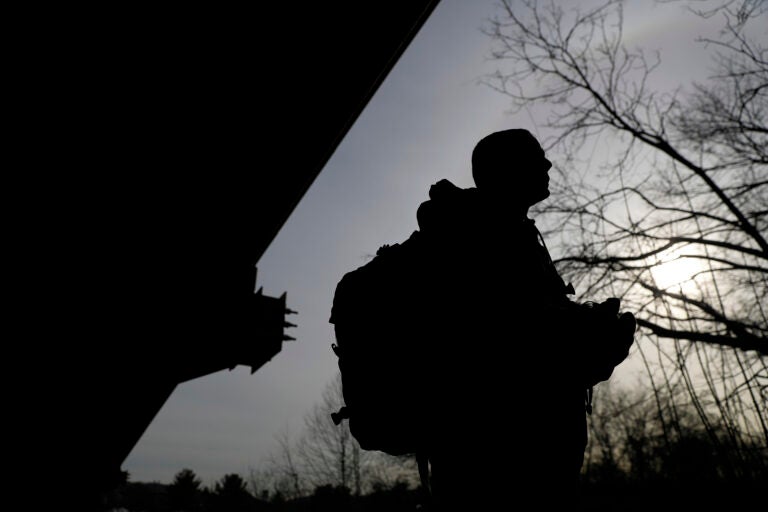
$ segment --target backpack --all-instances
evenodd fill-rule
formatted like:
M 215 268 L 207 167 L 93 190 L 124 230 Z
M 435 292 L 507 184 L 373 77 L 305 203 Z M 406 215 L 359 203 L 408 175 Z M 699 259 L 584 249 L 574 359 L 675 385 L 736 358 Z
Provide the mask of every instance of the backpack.
M 337 425 L 344 419 L 348 419 L 350 431 L 363 449 L 383 451 L 394 456 L 420 452 L 425 438 L 424 403 L 418 391 L 424 388 L 426 376 L 423 367 L 429 352 L 428 342 L 418 317 L 421 313 L 419 300 L 426 285 L 419 267 L 422 256 L 420 234 L 416 230 L 405 243 L 381 246 L 374 258 L 363 266 L 344 275 L 336 287 L 330 321 L 335 326 L 336 344 L 331 345 L 338 358 L 345 406 L 331 417 Z

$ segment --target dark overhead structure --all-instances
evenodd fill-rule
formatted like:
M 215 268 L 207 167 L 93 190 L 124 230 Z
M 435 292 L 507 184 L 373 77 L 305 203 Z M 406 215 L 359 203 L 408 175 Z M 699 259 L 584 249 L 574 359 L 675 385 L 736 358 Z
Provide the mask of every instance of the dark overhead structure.
M 410 0 L 390 2 L 276 2 L 247 8 L 224 7 L 102 14 L 101 23 L 84 34 L 75 27 L 55 71 L 58 96 L 53 129 L 59 130 L 57 150 L 69 171 L 53 179 L 51 195 L 56 198 L 57 179 L 67 196 L 55 201 L 63 215 L 53 220 L 52 241 L 65 256 L 57 259 L 68 294 L 52 321 L 67 335 L 51 356 L 60 363 L 57 383 L 47 399 L 56 421 L 49 431 L 54 446 L 64 447 L 60 462 L 74 456 L 87 472 L 77 477 L 88 493 L 114 484 L 122 463 L 178 383 L 224 369 L 246 364 L 255 371 L 279 352 L 286 337 L 286 298 L 255 293 L 256 264 L 319 172 L 438 2 L 434 0 Z

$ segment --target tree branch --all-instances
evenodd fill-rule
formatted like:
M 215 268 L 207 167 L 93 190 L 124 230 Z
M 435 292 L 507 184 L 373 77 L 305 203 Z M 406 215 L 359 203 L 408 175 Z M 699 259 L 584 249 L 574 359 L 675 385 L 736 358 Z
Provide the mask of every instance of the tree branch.
M 701 342 L 735 348 L 745 351 L 753 350 L 762 355 L 768 355 L 768 342 L 765 338 L 754 336 L 734 337 L 716 334 L 693 331 L 669 329 L 658 325 L 643 319 L 638 318 L 637 321 L 638 326 L 647 328 L 654 334 L 659 337 L 664 338 L 697 342 Z

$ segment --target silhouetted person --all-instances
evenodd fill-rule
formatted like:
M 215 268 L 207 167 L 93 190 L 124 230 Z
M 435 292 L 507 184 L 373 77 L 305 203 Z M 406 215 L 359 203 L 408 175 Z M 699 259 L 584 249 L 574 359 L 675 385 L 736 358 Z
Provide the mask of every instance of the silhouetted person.
M 381 247 L 373 261 L 345 275 L 337 287 L 330 321 L 334 324 L 346 407 L 332 416 L 336 422 L 349 417 L 350 429 L 363 448 L 398 454 L 415 452 L 431 460 L 433 500 L 439 508 L 475 510 L 524 502 L 536 510 L 576 501 L 575 489 L 586 443 L 585 399 L 591 384 L 607 379 L 616 364 L 626 357 L 634 330 L 634 318 L 618 318 L 618 300 L 613 299 L 593 308 L 574 303 L 566 296 L 574 291 L 561 280 L 533 220 L 528 218 L 529 207 L 547 198 L 550 163 L 536 139 L 527 130 L 508 130 L 491 134 L 478 143 L 472 154 L 472 172 L 477 187 L 463 190 L 445 179 L 433 185 L 417 212 L 419 227 L 404 243 Z
M 491 134 L 478 143 L 471 158 L 476 188 L 460 189 L 445 179 L 432 186 L 429 200 L 420 206 L 417 214 L 422 241 L 431 257 L 432 316 L 439 319 L 433 330 L 433 367 L 430 374 L 434 403 L 430 452 L 435 503 L 468 506 L 499 504 L 499 500 L 540 499 L 540 506 L 574 491 L 586 444 L 585 387 L 580 380 L 578 347 L 569 346 L 565 312 L 572 306 L 566 294 L 570 291 L 556 271 L 537 229 L 527 215 L 529 207 L 549 197 L 548 172 L 552 165 L 534 137 L 526 130 L 508 130 Z

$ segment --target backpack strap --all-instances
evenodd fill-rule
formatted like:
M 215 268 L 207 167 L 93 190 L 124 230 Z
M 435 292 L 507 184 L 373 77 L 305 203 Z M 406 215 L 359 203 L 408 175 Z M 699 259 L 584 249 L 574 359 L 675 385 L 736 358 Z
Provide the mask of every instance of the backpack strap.
M 431 497 L 430 483 L 429 478 L 429 458 L 427 454 L 423 452 L 416 452 L 416 458 L 421 484 L 423 494 L 426 501 L 429 501 Z
M 530 227 L 535 231 L 539 246 L 545 256 L 546 265 L 551 275 L 558 285 L 557 287 L 566 295 L 575 295 L 575 291 L 573 286 L 570 282 L 566 285 L 564 281 L 557 271 L 556 268 L 542 234 L 531 219 L 526 219 L 530 223 Z

